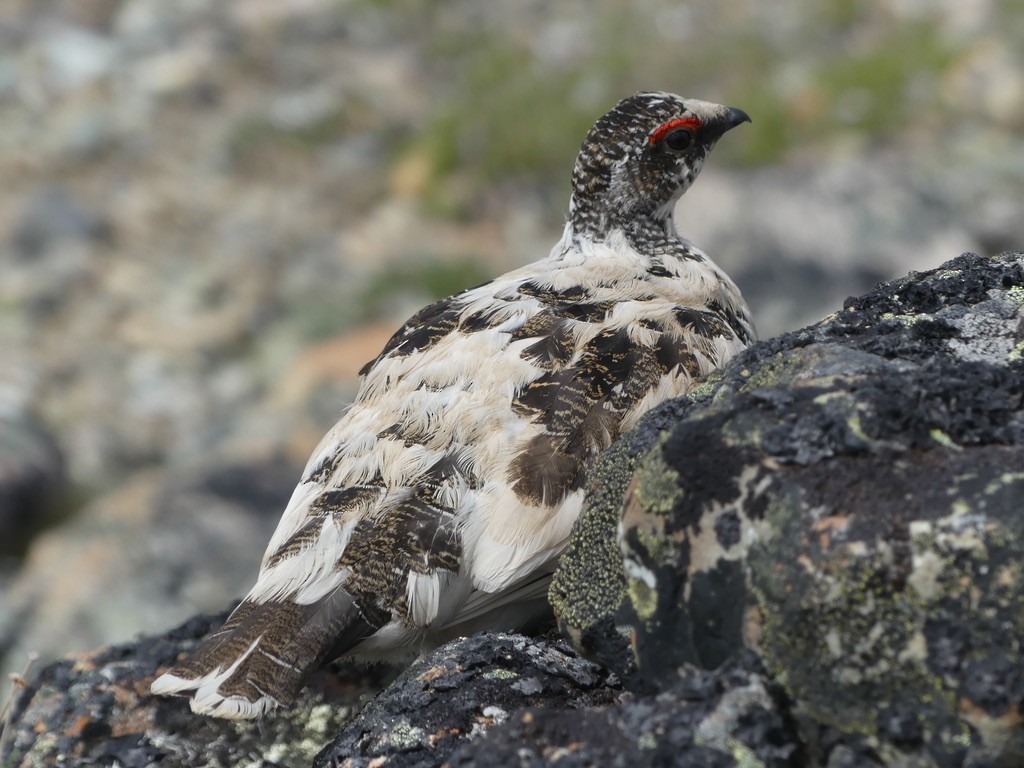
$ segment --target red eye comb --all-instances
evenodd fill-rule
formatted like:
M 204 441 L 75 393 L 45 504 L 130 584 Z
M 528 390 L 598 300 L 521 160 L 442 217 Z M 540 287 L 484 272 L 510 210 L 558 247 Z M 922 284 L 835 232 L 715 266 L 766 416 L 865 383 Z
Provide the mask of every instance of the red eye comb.
M 702 124 L 699 118 L 692 116 L 688 116 L 671 120 L 661 125 L 652 132 L 648 139 L 649 144 L 653 144 L 659 141 L 672 131 L 678 128 L 689 128 L 692 130 L 698 130 Z

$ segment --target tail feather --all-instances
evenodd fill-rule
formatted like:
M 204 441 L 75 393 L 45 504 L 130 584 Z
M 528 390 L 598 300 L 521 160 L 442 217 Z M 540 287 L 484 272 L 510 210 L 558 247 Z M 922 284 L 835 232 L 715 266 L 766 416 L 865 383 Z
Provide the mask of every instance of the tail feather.
M 278 707 L 291 704 L 308 674 L 375 632 L 381 624 L 367 618 L 352 598 L 341 589 L 315 603 L 304 605 L 285 600 L 260 603 L 244 600 L 218 631 L 207 638 L 191 656 L 154 681 L 150 689 L 156 694 L 191 694 L 191 709 L 198 713 L 233 719 L 258 718 Z

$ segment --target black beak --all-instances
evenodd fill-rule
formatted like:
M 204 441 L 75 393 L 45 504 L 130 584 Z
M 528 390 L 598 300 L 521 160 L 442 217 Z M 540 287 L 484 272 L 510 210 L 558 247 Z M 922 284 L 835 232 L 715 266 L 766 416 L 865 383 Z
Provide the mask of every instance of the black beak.
M 725 131 L 735 127 L 744 122 L 752 122 L 752 121 L 748 114 L 742 110 L 737 108 L 728 108 L 727 116 L 724 122 L 726 127 L 725 126 Z

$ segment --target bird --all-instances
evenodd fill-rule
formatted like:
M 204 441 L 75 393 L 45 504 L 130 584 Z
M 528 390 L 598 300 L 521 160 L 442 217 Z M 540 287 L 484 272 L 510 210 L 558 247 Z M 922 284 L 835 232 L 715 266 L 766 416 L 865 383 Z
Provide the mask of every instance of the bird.
M 430 304 L 408 319 L 362 370 L 355 399 L 312 453 L 263 557 L 256 583 L 218 631 L 150 685 L 153 693 L 189 696 L 193 712 L 231 719 L 255 719 L 293 703 L 309 674 L 338 657 L 408 659 L 449 639 L 484 629 L 518 630 L 550 614 L 545 592 L 583 501 L 586 472 L 596 456 L 658 403 L 685 393 L 700 379 L 756 340 L 753 318 L 737 286 L 702 250 L 676 232 L 673 210 L 723 133 L 751 119 L 743 110 L 663 92 L 639 92 L 621 100 L 587 132 L 572 170 L 570 201 L 563 234 L 545 258 Z

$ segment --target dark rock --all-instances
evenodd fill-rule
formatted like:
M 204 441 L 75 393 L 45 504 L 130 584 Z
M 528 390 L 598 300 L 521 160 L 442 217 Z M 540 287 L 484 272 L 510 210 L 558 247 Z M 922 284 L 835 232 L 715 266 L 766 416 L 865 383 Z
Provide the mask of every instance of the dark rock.
M 575 657 L 559 644 L 518 635 L 483 633 L 451 642 L 414 664 L 335 738 L 316 759 L 314 766 L 418 766 L 438 765 L 462 745 L 478 739 L 522 709 L 574 712 L 579 720 L 586 716 L 579 711 L 613 703 L 617 691 L 604 670 L 592 663 Z
M 713 667 L 751 648 L 789 695 L 810 765 L 1016 765 L 1024 763 L 1024 666 L 1020 644 L 1024 631 L 1024 519 L 1019 510 L 1024 491 L 1024 253 L 1008 253 L 993 259 L 967 253 L 938 269 L 884 284 L 815 326 L 763 343 L 747 351 L 674 408 L 679 421 L 656 441 L 628 435 L 622 444 L 652 444 L 646 455 L 601 464 L 592 479 L 591 503 L 578 524 L 551 593 L 562 624 L 584 652 L 629 632 L 642 683 L 672 686 L 672 668 Z M 593 536 L 607 538 L 619 522 L 604 500 L 620 494 L 632 469 L 618 544 L 582 571 L 570 556 L 596 546 Z M 619 585 L 621 600 L 593 601 L 594 583 Z
M 687 668 L 670 689 L 654 697 L 622 696 L 615 705 L 586 711 L 529 708 L 492 729 L 485 738 L 461 746 L 444 763 L 453 768 L 481 768 L 509 766 L 602 766 L 628 768 L 635 766 L 738 768 L 745 766 L 786 768 L 804 765 L 795 729 L 786 714 L 784 700 L 766 679 L 754 654 L 745 654 L 720 670 L 708 671 Z
M 796 730 L 781 689 L 768 680 L 755 653 L 742 654 L 715 672 L 689 668 L 657 697 L 639 697 L 623 692 L 615 676 L 592 663 L 574 656 L 563 641 L 489 632 L 453 641 L 416 662 L 385 688 L 393 670 L 349 663 L 318 672 L 291 709 L 258 722 L 235 723 L 192 715 L 184 701 L 148 695 L 149 682 L 223 620 L 224 614 L 197 618 L 161 636 L 149 637 L 50 664 L 30 676 L 14 697 L 9 727 L 0 732 L 0 763 L 7 768 L 41 765 L 84 766 L 286 766 L 347 767 L 559 765 L 578 766 L 699 766 L 793 768 L 803 764 Z M 353 714 L 384 688 L 353 720 Z
M 67 483 L 64 457 L 54 438 L 35 420 L 16 409 L 0 414 L 0 556 L 20 555 L 31 535 L 53 520 L 56 505 L 61 498 Z
M 196 618 L 162 636 L 144 637 L 133 643 L 117 645 L 50 664 L 29 675 L 26 686 L 17 690 L 12 702 L 11 725 L 0 733 L 0 764 L 7 768 L 52 765 L 74 768 L 90 766 L 241 766 L 307 766 L 320 747 L 394 674 L 384 667 L 368 668 L 355 662 L 317 673 L 292 710 L 257 723 L 216 720 L 193 715 L 183 700 L 149 696 L 149 684 L 226 617 L 222 615 Z
M 442 765 L 481 768 L 489 766 L 723 766 L 759 765 L 774 768 L 800 765 L 800 749 L 780 691 L 766 679 L 755 654 L 742 654 L 718 671 L 687 669 L 667 691 L 648 698 L 621 693 L 614 676 L 566 652 L 558 643 L 515 635 L 485 633 L 450 643 L 414 665 L 360 713 L 316 759 L 315 768 L 368 768 Z

